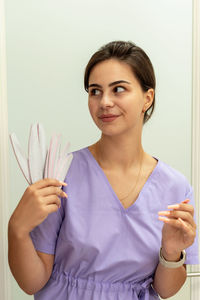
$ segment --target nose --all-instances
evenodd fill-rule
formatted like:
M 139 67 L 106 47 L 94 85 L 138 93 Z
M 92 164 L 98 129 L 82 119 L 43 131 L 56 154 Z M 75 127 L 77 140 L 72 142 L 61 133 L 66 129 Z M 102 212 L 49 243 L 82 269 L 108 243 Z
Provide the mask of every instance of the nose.
M 114 106 L 114 103 L 112 99 L 111 100 L 111 96 L 105 93 L 104 93 L 101 98 L 100 104 L 101 108 L 112 107 Z

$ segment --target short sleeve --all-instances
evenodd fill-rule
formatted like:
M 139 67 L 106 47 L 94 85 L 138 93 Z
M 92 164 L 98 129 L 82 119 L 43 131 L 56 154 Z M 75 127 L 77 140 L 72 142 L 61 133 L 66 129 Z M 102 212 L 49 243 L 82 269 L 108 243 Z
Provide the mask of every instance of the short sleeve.
M 186 264 L 191 264 L 191 265 L 195 264 L 199 264 L 199 260 L 198 241 L 198 231 L 197 229 L 196 236 L 194 243 L 191 246 L 186 249 L 187 256 L 186 257 Z M 190 200 L 189 204 L 193 205 L 193 206 L 195 210 L 195 205 L 193 189 L 189 184 L 189 186 L 185 196 L 185 199 L 190 199 Z M 196 217 L 194 214 L 194 218 L 196 222 Z
M 61 199 L 61 206 L 57 211 L 50 214 L 48 216 L 45 220 L 31 231 L 30 236 L 36 250 L 42 252 L 49 254 L 55 254 L 55 251 L 57 240 L 59 233 L 64 217 L 63 200 L 66 200 L 62 198 Z

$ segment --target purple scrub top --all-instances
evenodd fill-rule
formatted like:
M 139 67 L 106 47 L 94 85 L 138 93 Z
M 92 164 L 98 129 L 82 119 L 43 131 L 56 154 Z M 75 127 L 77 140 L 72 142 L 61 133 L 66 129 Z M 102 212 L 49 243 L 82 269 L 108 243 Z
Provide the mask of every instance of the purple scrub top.
M 73 153 L 73 160 L 65 180 L 68 185 L 63 190 L 68 194 L 68 198 L 61 199 L 62 204 L 59 210 L 49 215 L 45 221 L 35 228 L 30 234 L 36 250 L 46 253 L 55 255 L 55 259 L 52 274 L 46 285 L 33 296 L 35 300 L 141 300 L 160 299 L 152 286 L 153 278 L 158 262 L 158 255 L 161 243 L 162 229 L 163 223 L 158 220 L 158 211 L 167 210 L 167 205 L 179 203 L 187 198 L 191 199 L 190 203 L 194 205 L 192 188 L 185 177 L 180 173 L 160 160 L 147 180 L 134 204 L 125 209 L 116 195 L 103 171 L 87 147 Z M 186 264 L 199 264 L 197 237 L 195 243 L 186 250 L 187 254 Z

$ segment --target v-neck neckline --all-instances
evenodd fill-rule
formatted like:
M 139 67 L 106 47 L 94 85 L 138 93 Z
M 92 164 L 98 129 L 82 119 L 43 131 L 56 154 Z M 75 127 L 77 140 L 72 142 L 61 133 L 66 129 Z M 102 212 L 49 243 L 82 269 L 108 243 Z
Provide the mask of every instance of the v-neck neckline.
M 152 179 L 155 175 L 160 164 L 160 160 L 154 157 L 153 158 L 157 160 L 157 163 L 152 171 L 148 177 L 142 188 L 139 193 L 137 198 L 136 199 L 129 207 L 125 208 L 122 204 L 120 200 L 111 185 L 111 184 L 108 179 L 102 168 L 97 161 L 89 149 L 89 147 L 85 147 L 84 149 L 86 150 L 88 154 L 91 158 L 101 173 L 101 174 L 103 177 L 104 181 L 108 187 L 110 191 L 114 197 L 118 204 L 118 205 L 123 212 L 127 212 L 131 209 L 136 205 L 137 205 L 139 199 L 144 192 L 146 190 Z

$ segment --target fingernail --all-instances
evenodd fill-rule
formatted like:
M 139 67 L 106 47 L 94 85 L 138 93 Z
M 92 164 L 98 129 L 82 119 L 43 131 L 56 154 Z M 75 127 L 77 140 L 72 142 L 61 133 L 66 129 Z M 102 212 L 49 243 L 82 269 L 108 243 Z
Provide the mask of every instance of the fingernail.
M 191 200 L 188 199 L 186 199 L 181 202 L 183 203 L 187 203 Z
M 170 220 L 171 219 L 169 219 L 165 217 L 160 217 L 160 216 L 157 218 L 161 221 L 165 221 L 166 222 Z
M 60 184 L 64 186 L 67 186 L 67 183 L 60 181 L 59 182 Z
M 178 209 L 180 207 L 177 203 L 176 205 L 170 205 L 169 204 L 168 209 Z
M 65 197 L 67 198 L 69 196 L 64 192 L 63 192 Z
M 182 223 L 184 227 L 187 227 L 184 221 L 179 217 L 178 220 Z
M 158 214 L 161 215 L 170 215 L 170 212 L 168 211 L 159 211 Z

